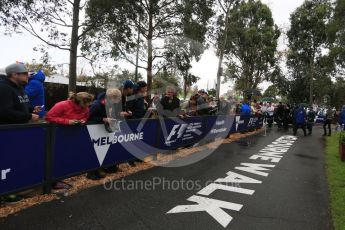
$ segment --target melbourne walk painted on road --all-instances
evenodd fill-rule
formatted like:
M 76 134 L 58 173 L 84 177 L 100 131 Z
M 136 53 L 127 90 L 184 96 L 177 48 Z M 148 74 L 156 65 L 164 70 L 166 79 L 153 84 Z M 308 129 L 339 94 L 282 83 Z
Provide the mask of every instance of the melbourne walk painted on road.
M 321 131 L 317 128 L 312 136 L 308 137 L 301 136 L 293 137 L 290 132 L 284 133 L 273 130 L 265 136 L 261 134 L 236 142 L 221 145 L 210 155 L 204 159 L 194 164 L 177 168 L 157 167 L 131 175 L 117 182 L 117 187 L 110 183 L 105 185 L 91 188 L 69 197 L 62 197 L 58 200 L 36 206 L 0 220 L 0 229 L 127 229 L 242 229 L 321 229 L 331 229 L 328 200 L 328 193 L 324 165 L 324 142 Z M 165 185 L 177 181 L 191 182 L 200 186 L 169 186 Z M 133 184 L 141 184 L 141 182 L 150 182 L 156 186 L 147 187 L 127 186 Z
M 210 196 L 215 190 L 221 190 L 238 193 L 246 195 L 254 195 L 255 190 L 242 188 L 242 184 L 260 184 L 263 182 L 237 173 L 232 171 L 226 173 L 228 177 L 216 179 L 214 183 L 210 184 L 197 193 L 199 195 L 194 195 L 186 200 L 197 203 L 193 205 L 184 205 L 178 206 L 169 211 L 168 213 L 197 212 L 203 211 L 208 213 L 210 215 L 220 224 L 224 227 L 228 226 L 232 219 L 232 217 L 226 213 L 223 209 L 238 211 L 244 206 L 241 204 L 234 203 L 213 199 L 204 196 Z M 279 162 L 284 155 L 290 148 L 297 138 L 293 136 L 283 136 L 254 155 L 248 158 L 252 160 L 269 162 L 274 164 L 241 163 L 241 166 L 235 168 L 236 170 L 266 177 L 270 174 L 266 171 L 269 171 L 276 166 L 274 165 Z M 230 185 L 222 184 L 224 183 L 229 183 Z

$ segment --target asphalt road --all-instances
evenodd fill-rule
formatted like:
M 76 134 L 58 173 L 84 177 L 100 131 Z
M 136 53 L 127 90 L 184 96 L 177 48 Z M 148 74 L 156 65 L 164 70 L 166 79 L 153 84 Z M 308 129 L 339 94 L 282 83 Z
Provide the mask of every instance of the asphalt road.
M 258 159 L 254 160 L 249 158 L 282 136 L 292 134 L 272 131 L 265 137 L 261 134 L 243 141 L 220 146 L 213 154 L 203 160 L 192 165 L 178 168 L 168 168 L 158 167 L 126 177 L 123 182 L 119 182 L 93 188 L 83 191 L 76 195 L 47 203 L 27 209 L 17 214 L 0 220 L 0 229 L 32 229 L 36 230 L 43 229 L 154 229 L 259 229 L 314 229 L 331 229 L 331 222 L 329 214 L 328 193 L 324 165 L 324 142 L 321 136 L 321 130 L 316 130 L 314 135 L 310 137 L 303 137 L 300 130 L 298 138 L 281 157 L 280 162 L 274 163 Z M 238 183 L 232 186 L 226 184 L 225 188 L 216 190 L 208 195 L 201 195 L 197 193 L 208 184 L 218 179 L 226 177 L 229 170 L 246 177 L 245 181 L 251 179 L 251 183 Z M 260 170 L 255 173 L 237 169 L 242 163 L 263 164 L 274 165 L 266 171 Z M 195 207 L 201 209 L 197 212 L 169 213 L 173 210 L 188 211 L 188 207 L 181 208 L 181 205 L 190 205 L 191 211 Z M 203 204 L 186 200 L 192 197 L 204 200 Z M 137 183 L 137 188 L 133 190 L 133 183 Z M 150 187 L 150 182 L 158 184 Z M 234 188 L 240 189 L 235 191 L 228 191 Z M 147 188 L 142 188 L 146 182 Z M 208 209 L 209 213 L 201 208 Z M 205 199 L 211 199 L 205 203 Z

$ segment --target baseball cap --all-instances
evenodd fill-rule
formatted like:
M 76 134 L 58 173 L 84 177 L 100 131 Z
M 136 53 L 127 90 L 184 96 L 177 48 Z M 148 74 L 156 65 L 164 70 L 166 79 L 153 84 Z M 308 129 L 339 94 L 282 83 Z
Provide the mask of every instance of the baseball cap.
M 203 89 L 199 90 L 198 93 L 206 94 L 205 93 L 207 92 Z
M 24 64 L 20 64 L 14 63 L 16 64 L 12 64 L 6 67 L 5 70 L 6 74 L 8 75 L 12 73 L 27 73 L 29 72 L 26 68 Z
M 144 81 L 140 81 L 136 83 L 137 87 L 137 89 L 139 89 L 143 88 L 147 86 L 147 83 Z
M 127 80 L 123 82 L 123 88 L 125 89 L 129 88 L 133 88 L 134 87 L 134 83 L 130 80 Z

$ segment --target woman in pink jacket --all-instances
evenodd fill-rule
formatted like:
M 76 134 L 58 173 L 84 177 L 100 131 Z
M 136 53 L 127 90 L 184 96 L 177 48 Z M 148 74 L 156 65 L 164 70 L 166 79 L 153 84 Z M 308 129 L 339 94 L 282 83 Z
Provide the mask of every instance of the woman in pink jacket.
M 60 102 L 54 105 L 52 109 L 47 113 L 46 120 L 50 122 L 65 125 L 70 125 L 85 124 L 89 118 L 89 107 L 93 100 L 93 95 L 85 92 L 80 92 L 78 93 L 73 93 L 68 100 Z

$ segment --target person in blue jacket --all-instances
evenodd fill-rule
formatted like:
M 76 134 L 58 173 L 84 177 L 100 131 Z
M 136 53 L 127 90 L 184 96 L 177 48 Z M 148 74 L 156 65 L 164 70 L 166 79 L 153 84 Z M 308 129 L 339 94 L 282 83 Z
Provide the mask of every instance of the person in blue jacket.
M 45 76 L 41 69 L 38 72 L 34 74 L 30 77 L 29 82 L 25 88 L 25 91 L 29 98 L 32 109 L 33 108 L 37 106 L 42 106 L 42 111 L 38 114 L 41 119 L 45 114 L 45 93 L 44 86 Z
M 294 135 L 297 135 L 297 132 L 298 128 L 302 128 L 303 132 L 304 132 L 304 136 L 307 136 L 306 129 L 306 123 L 307 119 L 306 112 L 303 106 L 301 104 L 300 106 L 295 108 L 294 113 L 294 124 L 293 131 Z
M 344 132 L 345 130 L 345 104 L 342 108 L 342 110 L 339 116 L 339 124 L 342 125 Z
M 243 116 L 250 116 L 251 114 L 251 109 L 248 102 L 243 102 L 242 105 L 240 115 Z

